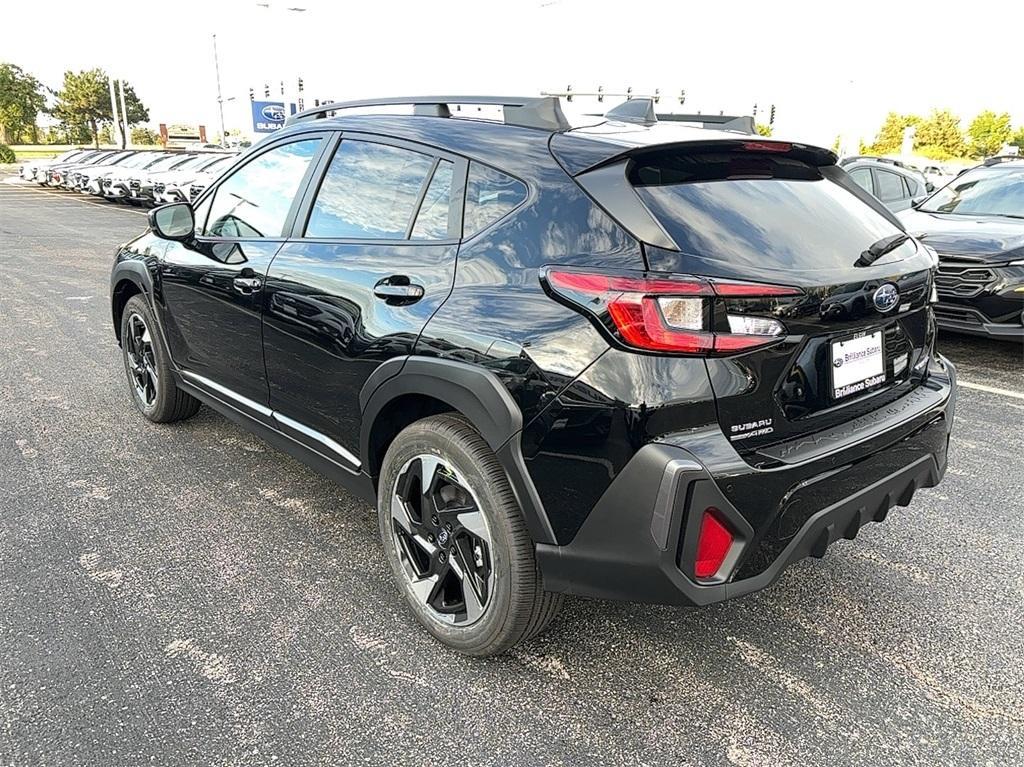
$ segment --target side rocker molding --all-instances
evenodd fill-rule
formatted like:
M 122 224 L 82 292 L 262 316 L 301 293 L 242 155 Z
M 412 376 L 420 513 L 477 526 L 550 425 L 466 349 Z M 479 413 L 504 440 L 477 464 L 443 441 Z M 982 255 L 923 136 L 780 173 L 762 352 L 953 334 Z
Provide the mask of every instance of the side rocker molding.
M 367 381 L 361 393 L 362 424 L 359 446 L 364 465 L 368 466 L 371 430 L 379 415 L 391 401 L 403 395 L 416 394 L 429 396 L 445 403 L 468 419 L 492 449 L 505 470 L 535 543 L 555 543 L 555 536 L 538 494 L 530 478 L 521 452 L 520 435 L 523 426 L 521 410 L 496 375 L 478 366 L 460 362 L 430 357 L 408 356 L 392 359 L 381 365 Z

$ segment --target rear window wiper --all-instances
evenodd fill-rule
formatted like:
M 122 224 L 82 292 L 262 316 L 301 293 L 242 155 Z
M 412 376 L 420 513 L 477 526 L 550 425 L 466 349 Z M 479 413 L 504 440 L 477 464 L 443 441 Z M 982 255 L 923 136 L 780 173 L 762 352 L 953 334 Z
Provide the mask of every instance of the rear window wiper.
M 862 252 L 854 264 L 854 266 L 863 267 L 868 266 L 873 263 L 886 254 L 894 250 L 907 241 L 910 237 L 905 233 L 898 233 L 878 240 Z

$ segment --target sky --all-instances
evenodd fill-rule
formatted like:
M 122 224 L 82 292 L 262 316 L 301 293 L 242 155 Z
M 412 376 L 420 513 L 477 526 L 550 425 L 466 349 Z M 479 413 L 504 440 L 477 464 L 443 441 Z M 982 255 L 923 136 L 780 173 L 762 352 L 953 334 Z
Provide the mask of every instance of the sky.
M 830 146 L 840 133 L 847 142 L 872 138 L 888 111 L 925 113 L 947 107 L 963 117 L 963 128 L 982 108 L 1011 113 L 1015 125 L 1024 125 L 1024 93 L 1019 86 L 1019 35 L 998 26 L 1018 15 L 1017 3 L 985 0 L 968 13 L 963 3 L 878 1 L 848 2 L 702 2 L 639 0 L 438 0 L 353 2 L 322 0 L 175 0 L 161 4 L 109 0 L 101 4 L 51 0 L 45 4 L 17 3 L 4 11 L 8 28 L 0 39 L 0 60 L 17 64 L 53 88 L 59 87 L 65 69 L 103 68 L 113 76 L 127 79 L 149 108 L 153 125 L 205 123 L 211 139 L 220 131 L 213 43 L 216 34 L 226 129 L 250 130 L 249 88 L 261 95 L 266 82 L 291 89 L 301 75 L 308 107 L 314 98 L 341 100 L 379 96 L 453 94 L 529 95 L 562 90 L 624 92 L 664 94 L 658 110 L 747 114 L 758 104 L 758 122 L 765 121 L 771 104 L 776 104 L 775 136 Z M 602 105 L 580 98 L 568 109 L 597 112 Z M 686 104 L 679 106 L 677 96 L 685 88 Z

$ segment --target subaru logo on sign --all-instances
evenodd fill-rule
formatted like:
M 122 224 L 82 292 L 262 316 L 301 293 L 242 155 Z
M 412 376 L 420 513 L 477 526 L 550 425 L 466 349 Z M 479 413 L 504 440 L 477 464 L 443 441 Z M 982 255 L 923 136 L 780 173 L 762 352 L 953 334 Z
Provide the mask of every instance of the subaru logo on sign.
M 289 113 L 295 114 L 295 105 L 282 102 L 270 101 L 254 101 L 251 105 L 252 109 L 253 131 L 257 133 L 272 133 L 282 128 Z
M 261 113 L 267 120 L 278 122 L 284 121 L 285 117 L 285 110 L 283 105 L 273 104 L 268 104 L 262 108 Z
M 878 311 L 882 312 L 886 312 L 896 307 L 899 301 L 899 295 L 898 290 L 894 284 L 886 283 L 879 287 L 875 292 L 873 296 L 873 302 Z

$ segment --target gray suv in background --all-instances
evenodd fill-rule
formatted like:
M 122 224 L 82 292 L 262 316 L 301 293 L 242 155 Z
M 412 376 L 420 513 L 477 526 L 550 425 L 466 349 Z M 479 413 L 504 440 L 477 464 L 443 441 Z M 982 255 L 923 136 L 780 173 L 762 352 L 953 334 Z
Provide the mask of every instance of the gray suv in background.
M 876 197 L 891 211 L 896 212 L 910 208 L 913 202 L 924 199 L 935 188 L 921 173 L 890 160 L 882 158 L 854 157 L 841 160 L 839 164 L 857 184 Z

